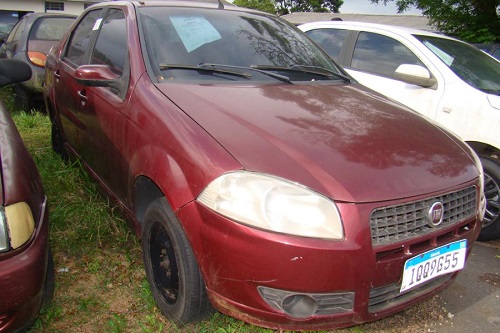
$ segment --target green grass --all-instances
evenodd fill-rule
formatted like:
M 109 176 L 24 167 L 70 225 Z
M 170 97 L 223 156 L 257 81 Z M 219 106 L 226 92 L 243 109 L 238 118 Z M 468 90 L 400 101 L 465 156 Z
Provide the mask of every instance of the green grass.
M 266 333 L 277 331 L 256 327 L 218 313 L 202 323 L 185 327 L 177 327 L 164 318 L 156 307 L 148 286 L 142 264 L 140 243 L 121 217 L 117 216 L 107 200 L 100 195 L 96 186 L 83 171 L 77 162 L 66 163 L 52 151 L 50 141 L 50 122 L 47 116 L 36 112 L 28 114 L 16 111 L 11 113 L 25 143 L 39 169 L 49 203 L 50 240 L 56 268 L 56 292 L 52 304 L 42 312 L 30 332 L 143 332 Z M 338 331 L 343 332 L 416 332 L 427 331 L 427 323 L 442 312 L 438 310 L 422 311 L 420 307 L 415 307 L 402 313 L 379 322 Z M 10 110 L 14 110 L 12 92 L 10 88 L 2 88 L 0 95 Z

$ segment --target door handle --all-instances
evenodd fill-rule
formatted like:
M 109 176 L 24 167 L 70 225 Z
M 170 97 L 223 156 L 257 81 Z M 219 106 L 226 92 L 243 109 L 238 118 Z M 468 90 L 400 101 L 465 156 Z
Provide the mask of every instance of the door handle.
M 80 97 L 82 106 L 84 106 L 86 103 L 88 99 L 86 95 L 86 93 L 85 89 L 84 89 L 77 91 L 78 96 Z
M 56 80 L 56 82 L 59 82 L 59 80 L 61 76 L 59 72 L 59 70 L 55 70 L 57 71 L 54 71 L 54 76 Z

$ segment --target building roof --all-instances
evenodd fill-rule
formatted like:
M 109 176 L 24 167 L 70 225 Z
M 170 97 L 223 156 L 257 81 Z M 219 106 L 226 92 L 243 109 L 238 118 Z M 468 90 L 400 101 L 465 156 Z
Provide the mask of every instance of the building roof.
M 427 17 L 415 15 L 378 15 L 360 14 L 326 13 L 304 12 L 297 12 L 281 16 L 286 20 L 296 25 L 317 21 L 341 20 L 346 21 L 357 21 L 361 22 L 385 24 L 434 31 L 437 29 L 430 25 Z

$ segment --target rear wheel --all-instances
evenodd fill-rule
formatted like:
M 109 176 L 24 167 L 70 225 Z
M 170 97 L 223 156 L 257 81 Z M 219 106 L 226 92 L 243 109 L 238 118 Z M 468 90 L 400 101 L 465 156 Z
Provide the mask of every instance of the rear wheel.
M 147 278 L 154 298 L 163 315 L 177 324 L 186 324 L 203 320 L 211 314 L 212 308 L 208 299 L 204 282 L 192 249 L 180 223 L 169 207 L 165 198 L 158 198 L 147 208 L 142 234 L 142 252 Z
M 68 157 L 67 152 L 64 145 L 64 141 L 62 133 L 59 127 L 56 122 L 55 118 L 51 119 L 51 142 L 53 151 L 55 152 L 63 158 L 63 160 L 68 160 Z
M 18 109 L 27 113 L 31 112 L 34 106 L 34 104 L 31 97 L 28 92 L 27 92 L 19 85 L 15 85 L 15 97 L 14 102 L 16 109 Z
M 496 239 L 500 237 L 500 165 L 491 159 L 486 157 L 481 157 L 481 161 L 484 169 L 485 186 L 486 212 L 483 221 L 483 226 L 480 234 L 477 240 L 487 241 Z

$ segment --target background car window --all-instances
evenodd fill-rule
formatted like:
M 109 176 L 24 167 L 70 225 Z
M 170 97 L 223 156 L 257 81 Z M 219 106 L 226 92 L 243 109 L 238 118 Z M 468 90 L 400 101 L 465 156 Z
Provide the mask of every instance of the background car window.
M 110 66 L 111 70 L 117 74 L 122 74 L 127 55 L 126 21 L 124 13 L 120 10 L 115 9 L 110 11 L 101 27 L 92 56 L 91 61 L 92 64 L 104 64 Z
M 499 62 L 469 44 L 454 40 L 422 35 L 414 35 L 420 42 L 432 52 L 459 77 L 465 82 L 475 88 L 487 93 L 498 95 L 500 94 L 500 67 Z
M 321 47 L 331 57 L 335 60 L 338 60 L 338 57 L 343 44 L 348 34 L 348 30 L 332 29 L 317 29 L 315 30 L 307 31 L 306 34 Z
M 78 25 L 74 31 L 69 43 L 65 57 L 70 61 L 76 65 L 80 65 L 84 64 L 84 60 L 85 51 L 87 50 L 91 35 L 92 31 L 94 31 L 94 27 L 96 22 L 100 15 L 101 10 L 95 10 L 87 13 L 84 18 L 80 21 Z
M 46 19 L 41 19 L 35 22 L 32 28 L 30 33 L 29 40 L 60 40 L 68 30 L 74 19 L 70 18 L 44 18 Z
M 26 25 L 26 20 L 21 20 L 13 29 L 9 35 L 7 42 L 9 43 L 18 41 L 21 37 L 23 32 Z
M 350 68 L 356 69 L 378 75 L 393 78 L 395 70 L 402 64 L 411 64 L 425 66 L 408 48 L 398 41 L 392 38 L 375 33 L 361 32 L 358 37 L 355 47 Z
M 492 56 L 497 59 L 500 60 L 500 48 L 498 49 L 497 49 L 491 53 Z

